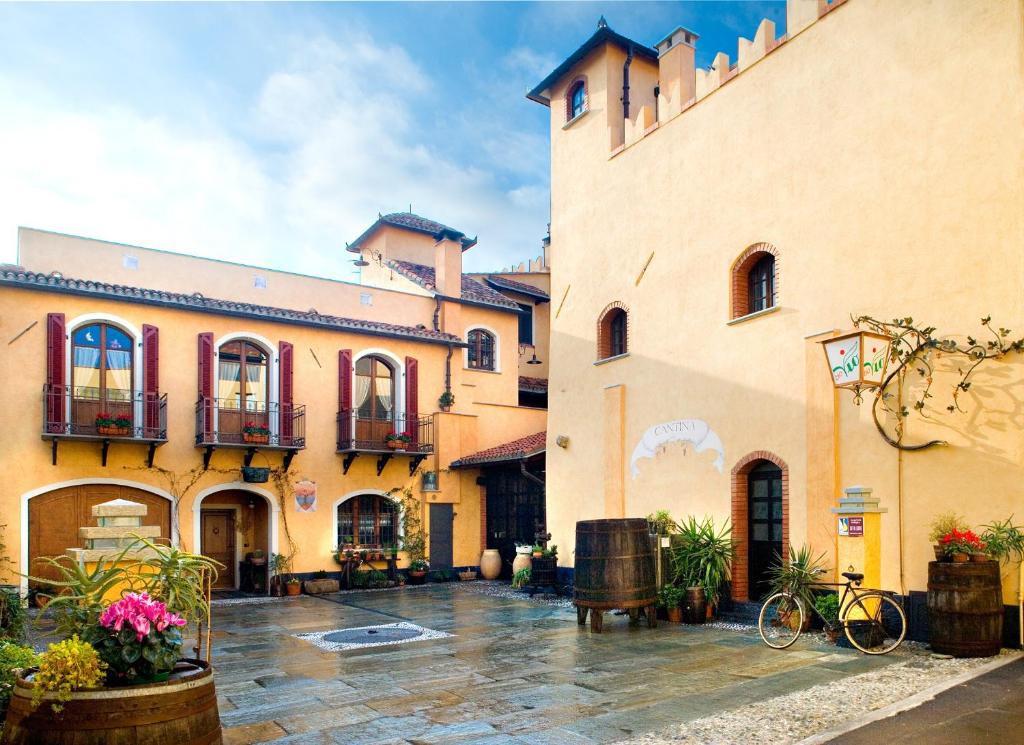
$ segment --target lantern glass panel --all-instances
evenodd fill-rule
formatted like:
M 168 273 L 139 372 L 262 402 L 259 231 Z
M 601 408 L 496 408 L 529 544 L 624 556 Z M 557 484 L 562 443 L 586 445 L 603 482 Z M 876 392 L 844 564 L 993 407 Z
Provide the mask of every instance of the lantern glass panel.
M 833 378 L 834 385 L 839 386 L 853 385 L 860 382 L 860 339 L 858 334 L 853 336 L 841 337 L 824 343 L 826 353 Z
M 889 349 L 889 338 L 873 334 L 863 334 L 862 374 L 864 383 L 880 385 L 884 375 Z

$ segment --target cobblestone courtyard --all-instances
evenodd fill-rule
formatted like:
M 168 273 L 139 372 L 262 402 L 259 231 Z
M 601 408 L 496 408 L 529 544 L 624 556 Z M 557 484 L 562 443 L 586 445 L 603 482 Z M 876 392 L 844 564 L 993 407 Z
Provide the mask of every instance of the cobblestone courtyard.
M 728 710 L 885 668 L 901 661 L 898 656 L 872 657 L 821 643 L 816 636 L 783 653 L 765 647 L 754 630 L 660 624 L 656 630 L 629 626 L 625 617 L 607 616 L 604 635 L 594 635 L 576 624 L 575 612 L 565 605 L 488 595 L 485 583 L 472 583 L 267 601 L 216 603 L 214 649 L 221 714 L 227 743 L 495 743 L 605 743 L 647 736 Z M 295 635 L 404 622 L 452 635 L 389 646 L 327 651 Z

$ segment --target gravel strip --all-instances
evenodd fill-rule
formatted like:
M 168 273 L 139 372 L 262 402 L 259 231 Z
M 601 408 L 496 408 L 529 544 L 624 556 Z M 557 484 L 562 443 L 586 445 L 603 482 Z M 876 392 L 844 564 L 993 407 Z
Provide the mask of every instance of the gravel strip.
M 461 582 L 456 586 L 461 590 L 490 597 L 526 601 L 562 608 L 569 608 L 573 607 L 571 587 L 566 591 L 567 595 L 560 596 L 549 593 L 537 593 L 532 597 L 525 591 L 512 589 L 509 583 L 500 581 L 475 580 L 471 582 Z
M 995 658 L 955 659 L 931 654 L 925 645 L 907 642 L 890 654 L 899 657 L 899 661 L 879 670 L 848 677 L 826 684 L 740 707 L 712 716 L 687 722 L 669 729 L 627 740 L 635 745 L 659 745 L 663 743 L 683 743 L 687 745 L 731 745 L 735 743 L 769 742 L 779 745 L 795 743 L 814 734 L 828 730 L 846 721 L 897 702 L 961 673 L 984 666 Z M 1003 649 L 1000 656 L 1020 656 L 1020 651 Z

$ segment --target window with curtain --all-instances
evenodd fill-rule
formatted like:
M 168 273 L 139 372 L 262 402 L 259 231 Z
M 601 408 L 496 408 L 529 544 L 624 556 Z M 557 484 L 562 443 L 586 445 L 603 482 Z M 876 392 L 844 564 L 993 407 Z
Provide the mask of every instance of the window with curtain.
M 395 397 L 395 376 L 392 368 L 384 359 L 374 356 L 360 358 L 356 363 L 353 396 L 353 405 L 360 419 L 383 421 L 393 420 L 393 409 Z
M 361 495 L 344 501 L 338 508 L 338 530 L 337 543 L 339 547 L 351 540 L 360 546 L 377 547 L 396 545 L 398 537 L 398 515 L 395 503 L 388 499 L 377 495 Z
M 106 401 L 128 401 L 132 400 L 133 378 L 133 338 L 117 327 L 102 322 L 77 328 L 72 335 L 72 389 L 76 398 Z
M 468 352 L 468 368 L 495 371 L 495 336 L 484 329 L 475 329 L 469 332 L 467 339 L 469 345 Z
M 232 341 L 221 346 L 219 350 L 218 383 L 217 394 L 220 409 L 239 409 L 251 412 L 266 412 L 268 399 L 268 378 L 269 354 L 256 344 L 246 341 Z

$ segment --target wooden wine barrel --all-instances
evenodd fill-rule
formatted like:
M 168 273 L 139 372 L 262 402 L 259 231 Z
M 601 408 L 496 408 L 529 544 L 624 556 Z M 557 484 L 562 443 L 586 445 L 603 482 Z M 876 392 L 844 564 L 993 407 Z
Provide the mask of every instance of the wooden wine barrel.
M 222 745 L 221 727 L 212 671 L 207 663 L 199 660 L 181 660 L 167 682 L 135 686 L 104 688 L 73 693 L 59 716 L 54 714 L 49 703 L 53 699 L 50 693 L 35 710 L 31 704 L 33 684 L 19 678 L 12 693 L 1 743 L 5 745 L 129 745 Z
M 577 607 L 599 609 L 625 609 L 652 606 L 656 601 L 655 559 L 647 519 L 610 519 L 577 521 L 576 532 L 574 601 Z
M 1001 584 L 998 561 L 961 563 L 930 562 L 927 601 L 930 629 L 930 643 L 935 652 L 961 657 L 986 657 L 998 654 L 1002 640 L 1003 610 Z

